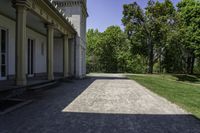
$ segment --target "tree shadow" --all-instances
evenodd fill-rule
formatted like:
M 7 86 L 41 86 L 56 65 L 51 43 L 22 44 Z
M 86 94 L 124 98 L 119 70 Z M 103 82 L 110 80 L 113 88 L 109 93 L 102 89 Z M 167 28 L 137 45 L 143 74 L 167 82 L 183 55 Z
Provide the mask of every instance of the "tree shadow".
M 192 116 L 188 115 L 168 115 L 156 114 L 158 115 L 150 114 L 107 114 L 85 113 L 79 113 L 67 112 L 69 113 L 64 113 L 63 117 L 64 116 L 67 116 L 68 120 L 66 122 L 68 126 L 65 130 L 73 133 L 77 133 L 81 132 L 86 133 L 90 132 L 111 133 L 199 133 L 200 131 L 200 122 Z
M 200 83 L 200 76 L 198 75 L 193 75 L 179 74 L 175 74 L 177 75 L 172 75 L 177 78 L 178 81 L 185 81 L 195 83 Z
M 97 80 L 102 80 L 100 79 L 105 80 L 127 80 L 128 79 L 127 76 L 121 77 L 117 77 L 109 76 L 111 77 L 99 76 L 87 76 L 86 79 L 93 79 L 94 81 Z

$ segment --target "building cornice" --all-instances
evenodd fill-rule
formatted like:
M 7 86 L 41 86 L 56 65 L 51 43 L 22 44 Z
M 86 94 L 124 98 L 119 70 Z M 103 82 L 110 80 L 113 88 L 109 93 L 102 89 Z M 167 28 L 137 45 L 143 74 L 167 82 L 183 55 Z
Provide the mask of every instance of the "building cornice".
M 20 6 L 26 7 L 27 9 L 30 8 L 31 3 L 30 0 L 13 0 L 12 3 L 13 3 L 13 7 Z
M 71 28 L 72 31 L 76 33 L 77 32 L 76 29 L 75 29 L 73 24 L 67 19 L 65 18 L 67 17 L 64 17 L 56 6 L 53 5 L 55 4 L 53 4 L 48 0 L 42 0 L 57 14 L 57 16 L 59 16 L 62 20 L 63 21 L 67 24 L 68 24 L 69 28 Z
M 43 19 L 46 24 L 53 24 L 55 27 L 57 29 L 63 33 L 65 34 L 69 34 L 69 32 L 73 34 L 77 32 L 73 25 L 61 11 L 56 7 L 54 5 L 51 1 L 47 0 L 12 0 L 13 4 L 14 7 L 18 7 L 20 6 L 24 7 L 28 9 L 32 12 L 33 12 L 37 15 L 42 19 Z
M 78 6 L 82 6 L 86 15 L 87 18 L 89 15 L 87 11 L 87 7 L 85 2 L 82 0 L 77 0 L 75 1 L 54 1 L 53 3 L 57 5 L 59 7 L 67 7 Z

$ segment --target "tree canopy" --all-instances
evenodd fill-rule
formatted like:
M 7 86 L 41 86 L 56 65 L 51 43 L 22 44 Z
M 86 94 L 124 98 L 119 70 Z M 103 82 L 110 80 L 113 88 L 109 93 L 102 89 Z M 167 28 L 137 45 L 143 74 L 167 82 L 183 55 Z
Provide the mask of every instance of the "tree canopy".
M 120 72 L 149 73 L 157 72 L 161 73 L 165 72 L 172 73 L 189 73 L 193 74 L 193 71 L 199 70 L 199 66 L 200 48 L 200 2 L 196 0 L 183 0 L 178 3 L 176 8 L 173 4 L 171 0 L 165 0 L 161 2 L 153 0 L 149 0 L 145 9 L 142 8 L 135 2 L 123 5 L 123 15 L 122 22 L 124 26 L 124 31 L 117 26 L 111 26 L 101 33 L 97 30 L 90 29 L 87 33 L 87 42 L 88 46 L 87 57 L 89 71 L 110 72 Z

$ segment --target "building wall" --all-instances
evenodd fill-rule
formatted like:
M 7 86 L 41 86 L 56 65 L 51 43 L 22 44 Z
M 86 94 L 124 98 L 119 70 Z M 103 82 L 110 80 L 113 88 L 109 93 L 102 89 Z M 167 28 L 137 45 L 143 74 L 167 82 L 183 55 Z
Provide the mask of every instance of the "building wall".
M 81 28 L 81 24 L 80 26 L 81 20 L 81 13 L 80 15 L 81 11 L 81 7 L 77 6 L 73 7 L 63 7 L 62 9 L 65 13 L 68 18 L 73 24 L 79 36 L 80 36 Z
M 46 44 L 47 44 L 46 40 L 46 36 L 41 34 L 34 31 L 29 28 L 27 28 L 27 41 L 28 39 L 29 38 L 34 40 L 34 54 L 35 54 L 34 58 L 34 62 L 35 64 L 34 69 L 35 73 L 46 73 L 47 70 L 46 65 Z M 7 63 L 7 74 L 10 75 L 15 75 L 15 21 L 11 19 L 4 16 L 0 15 L 0 27 L 6 28 L 8 31 L 8 38 L 7 47 L 8 53 L 7 58 L 8 56 Z M 27 62 L 27 56 L 26 58 L 26 64 Z M 27 47 L 25 48 L 27 49 Z M 25 51 L 27 52 L 27 50 Z M 27 70 L 27 67 L 26 68 Z
M 15 22 L 1 15 L 0 16 L 0 27 L 3 28 L 7 29 L 8 31 L 7 50 L 8 51 L 7 56 L 7 63 L 8 65 L 7 70 L 7 74 L 10 75 L 14 75 L 15 71 L 15 68 L 12 67 L 15 66 L 15 53 L 14 55 L 15 51 Z
M 27 29 L 27 38 L 33 39 L 34 41 L 34 73 L 45 73 L 47 71 L 46 62 L 47 55 L 46 52 L 47 51 L 46 48 L 47 44 L 46 40 L 46 36 L 39 34 L 28 28 Z M 26 48 L 27 50 L 27 47 Z M 26 52 L 27 54 L 27 51 Z M 27 62 L 27 59 L 26 60 Z
M 76 43 L 76 62 L 76 77 L 78 77 L 80 78 L 85 76 L 86 74 L 86 21 L 87 17 L 83 10 L 83 9 L 82 5 L 75 5 L 71 6 L 61 7 L 62 9 L 65 13 L 68 18 L 73 24 L 75 27 L 77 32 Z M 65 0 L 56 0 L 59 1 L 67 1 Z
M 58 38 L 56 39 L 55 37 L 54 42 L 54 72 L 57 73 L 62 73 L 63 71 L 63 39 Z
M 86 33 L 86 16 L 83 16 L 83 12 L 82 7 L 83 6 L 78 5 L 71 7 L 63 8 L 64 11 L 65 9 L 66 14 L 75 27 L 77 31 L 76 43 L 76 46 L 69 46 L 70 50 L 69 54 L 70 59 L 70 63 L 72 62 L 74 63 L 70 64 L 69 63 L 70 73 L 72 76 L 76 70 L 76 75 L 77 77 L 81 77 L 86 74 L 85 73 L 85 51 L 86 45 L 85 41 Z M 47 39 L 47 35 L 42 34 L 38 32 L 37 32 L 31 28 L 27 28 L 27 45 L 28 43 L 28 38 L 34 40 L 34 73 L 38 74 L 41 73 L 46 73 L 47 71 Z M 7 75 L 15 75 L 15 65 L 16 67 L 15 60 L 15 36 L 16 32 L 15 31 L 15 27 L 16 23 L 14 19 L 12 19 L 16 17 L 6 17 L 2 15 L 0 15 L 0 27 L 2 27 L 8 30 L 8 42 L 7 47 L 8 45 L 7 66 Z M 63 44 L 62 39 L 55 39 L 54 42 L 54 72 L 58 72 L 59 73 L 63 72 Z M 30 21 L 32 19 L 36 21 L 41 24 L 40 26 L 43 26 L 43 23 L 41 21 L 37 21 L 37 18 L 32 17 L 35 15 L 29 16 L 32 14 L 31 13 L 27 15 L 28 22 L 31 23 Z M 15 16 L 15 10 L 16 9 L 12 8 L 13 11 L 11 16 Z M 10 0 L 9 3 L 5 0 L 3 1 L 10 5 L 11 6 Z M 74 60 L 76 60 L 76 65 L 75 66 Z M 72 41 L 72 45 L 74 45 L 75 43 L 73 42 Z M 74 56 L 76 52 L 76 59 Z M 26 58 L 26 65 L 27 63 L 27 56 Z M 44 26 L 42 30 L 45 30 Z M 26 54 L 27 52 L 27 46 L 26 48 Z M 39 27 L 38 31 L 41 28 L 38 26 Z M 26 72 L 27 70 L 27 65 L 26 67 Z M 4 12 L 3 10 L 0 12 Z M 28 25 L 32 27 L 34 26 Z

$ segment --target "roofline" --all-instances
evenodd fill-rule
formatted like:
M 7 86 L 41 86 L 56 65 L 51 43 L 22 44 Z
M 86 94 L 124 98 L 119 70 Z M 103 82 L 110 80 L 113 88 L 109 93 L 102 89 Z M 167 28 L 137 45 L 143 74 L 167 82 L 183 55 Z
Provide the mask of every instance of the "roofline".
M 87 11 L 87 6 L 86 6 L 86 3 L 81 0 L 77 0 L 77 1 L 54 1 L 53 3 L 57 4 L 59 7 L 66 6 L 66 7 L 68 6 L 68 7 L 73 5 L 78 5 L 78 4 L 81 4 L 83 7 L 86 14 L 86 17 L 89 17 L 89 15 Z M 72 4 L 72 3 L 74 3 Z M 65 3 L 64 2 L 65 2 Z M 63 4 L 64 3 L 64 4 Z
M 52 3 L 48 0 L 43 0 L 56 14 L 67 24 L 72 31 L 76 34 L 77 32 L 75 28 L 71 22 L 62 15 L 59 11 L 53 4 L 54 3 Z

